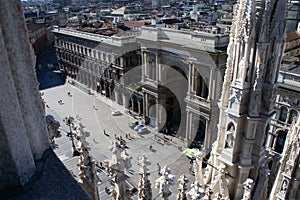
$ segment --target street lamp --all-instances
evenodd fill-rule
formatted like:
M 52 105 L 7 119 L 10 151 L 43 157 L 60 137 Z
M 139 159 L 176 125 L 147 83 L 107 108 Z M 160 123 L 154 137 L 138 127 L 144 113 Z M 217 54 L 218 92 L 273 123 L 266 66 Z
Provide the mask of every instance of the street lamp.
M 64 119 L 66 123 L 67 126 L 69 126 L 69 131 L 67 135 L 67 136 L 71 138 L 72 145 L 73 151 L 73 156 L 79 156 L 80 154 L 78 150 L 76 148 L 74 142 L 73 134 L 72 131 L 74 119 L 73 117 L 69 116 L 70 117 L 65 117 L 65 119 Z

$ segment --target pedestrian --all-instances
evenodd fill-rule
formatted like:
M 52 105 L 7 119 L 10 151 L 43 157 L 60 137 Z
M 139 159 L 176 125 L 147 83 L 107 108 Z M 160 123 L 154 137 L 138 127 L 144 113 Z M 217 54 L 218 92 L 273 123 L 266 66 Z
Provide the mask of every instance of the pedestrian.
M 152 145 L 150 145 L 149 148 L 149 150 L 152 150 Z
M 118 138 L 116 134 L 115 135 L 115 139 L 118 140 Z
M 161 172 L 161 165 L 160 167 L 159 163 L 157 163 L 158 171 L 158 175 L 161 176 L 162 175 Z

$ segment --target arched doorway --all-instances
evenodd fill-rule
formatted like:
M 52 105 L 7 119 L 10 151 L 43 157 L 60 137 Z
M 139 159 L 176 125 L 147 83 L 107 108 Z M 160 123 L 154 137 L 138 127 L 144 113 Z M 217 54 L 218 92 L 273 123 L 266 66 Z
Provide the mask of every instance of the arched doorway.
M 164 107 L 166 116 L 164 117 L 161 115 L 160 117 L 165 119 L 161 127 L 163 129 L 159 131 L 169 134 L 176 134 L 178 131 L 179 126 L 181 122 L 182 113 L 181 110 L 181 106 L 177 97 L 172 91 L 165 87 L 160 87 L 160 93 L 162 98 L 161 99 L 161 104 Z
M 203 144 L 205 139 L 206 129 L 206 125 L 205 121 L 201 120 L 199 120 L 198 126 L 196 130 L 196 134 L 194 140 L 191 145 L 190 147 L 193 148 L 197 148 L 201 149 L 201 147 Z

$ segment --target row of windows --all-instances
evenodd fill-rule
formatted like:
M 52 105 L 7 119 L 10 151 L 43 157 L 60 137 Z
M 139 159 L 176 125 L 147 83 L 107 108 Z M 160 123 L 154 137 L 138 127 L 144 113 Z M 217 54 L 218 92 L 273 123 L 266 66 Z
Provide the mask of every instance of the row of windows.
M 63 41 L 59 40 L 59 46 L 72 51 L 78 52 L 87 56 L 98 59 L 108 62 L 114 62 L 115 58 L 115 56 L 110 53 L 107 53 L 100 51 L 76 44 Z
M 105 62 L 97 63 L 89 62 L 88 60 L 75 56 L 71 54 L 65 53 L 59 53 L 59 57 L 61 58 L 65 61 L 72 63 L 76 65 L 81 66 L 81 67 L 99 74 L 100 73 L 102 68 L 108 66 L 109 64 Z
M 298 116 L 298 112 L 296 110 L 292 109 L 288 109 L 288 108 L 284 106 L 283 105 L 280 109 L 278 120 L 282 122 L 284 122 L 290 124 L 292 123 L 295 118 L 296 120 Z
M 117 57 L 116 59 L 116 56 L 110 53 L 107 53 L 93 49 L 83 46 L 72 43 L 67 42 L 63 41 L 59 41 L 59 46 L 60 46 L 71 51 L 79 52 L 80 53 L 90 57 L 104 61 L 108 63 L 114 63 L 119 66 L 127 67 L 131 67 L 132 65 L 136 65 L 140 63 L 140 59 L 140 57 L 135 54 L 130 56 L 122 55 L 121 57 Z M 139 59 L 139 60 L 135 60 L 138 59 Z

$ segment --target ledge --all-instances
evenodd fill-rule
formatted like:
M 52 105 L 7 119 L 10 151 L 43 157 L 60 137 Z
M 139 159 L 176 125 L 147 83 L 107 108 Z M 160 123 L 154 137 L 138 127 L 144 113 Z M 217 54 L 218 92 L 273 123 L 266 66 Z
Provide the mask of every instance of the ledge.
M 23 200 L 47 199 L 48 200 L 66 199 L 71 200 L 86 200 L 90 199 L 88 196 L 59 159 L 57 157 L 52 150 L 46 150 L 41 160 L 36 161 L 37 172 L 35 174 L 28 183 L 26 183 L 24 187 L 18 186 L 4 190 L 0 190 L 0 199 Z

